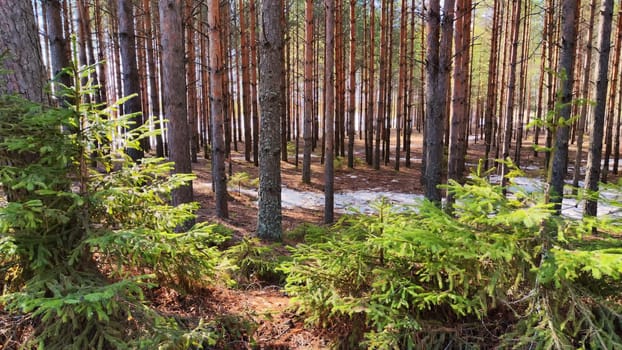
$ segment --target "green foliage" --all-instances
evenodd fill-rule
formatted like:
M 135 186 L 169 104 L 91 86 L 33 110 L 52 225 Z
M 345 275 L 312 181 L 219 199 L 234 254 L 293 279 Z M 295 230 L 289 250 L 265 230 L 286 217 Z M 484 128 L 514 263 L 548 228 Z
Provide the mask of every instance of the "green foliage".
M 237 172 L 230 176 L 228 180 L 229 183 L 234 185 L 238 187 L 238 193 L 242 192 L 241 191 L 241 187 L 253 188 L 257 188 L 259 182 L 259 178 L 252 178 L 250 174 L 246 172 L 242 171 L 243 172 Z
M 227 250 L 225 254 L 238 269 L 235 275 L 238 281 L 244 284 L 257 283 L 262 283 L 281 284 L 285 277 L 283 273 L 277 269 L 284 259 L 282 255 L 274 251 L 281 245 L 277 243 L 269 245 L 264 244 L 258 238 L 249 239 L 245 238 L 239 243 Z
M 72 104 L 65 108 L 44 107 L 13 96 L 0 96 L 0 180 L 9 202 L 0 208 L 0 269 L 3 273 L 1 306 L 13 314 L 26 314 L 33 319 L 34 333 L 26 348 L 67 349 L 152 348 L 168 344 L 215 343 L 215 335 L 206 328 L 188 328 L 174 320 L 161 316 L 150 308 L 142 292 L 147 288 L 163 284 L 185 291 L 212 285 L 218 281 L 228 264 L 216 248 L 229 234 L 215 225 L 200 224 L 181 234 L 175 229 L 193 217 L 198 205 L 190 204 L 173 207 L 169 204 L 171 190 L 193 179 L 189 174 L 169 175 L 173 165 L 161 159 L 146 159 L 136 165 L 124 154 L 123 148 L 139 148 L 139 140 L 149 135 L 147 125 L 125 133 L 123 146 L 116 145 L 120 138 L 116 131 L 128 127 L 132 116 L 110 117 L 121 101 L 111 107 L 81 102 L 94 89 L 90 86 L 80 86 L 81 77 L 87 77 L 93 66 L 82 70 L 68 69 L 77 87 L 64 89 L 62 93 Z
M 290 230 L 284 233 L 284 239 L 297 242 L 306 241 L 314 239 L 313 237 L 320 237 L 327 233 L 327 228 L 308 223 L 303 223 Z
M 585 237 L 584 223 L 554 216 L 550 205 L 542 203 L 542 197 L 524 193 L 513 183 L 514 196 L 506 199 L 500 186 L 492 185 L 476 174 L 465 186 L 451 181 L 446 188 L 456 199 L 452 216 L 428 201 L 423 201 L 416 207 L 395 208 L 386 203 L 378 202 L 375 215 L 345 216 L 330 232 L 292 248 L 292 260 L 281 267 L 287 274 L 286 291 L 293 296 L 297 311 L 311 323 L 322 326 L 348 325 L 342 346 L 352 348 L 359 343 L 368 348 L 391 349 L 476 348 L 495 345 L 507 348 L 563 349 L 581 347 L 610 349 L 622 346 L 622 308 L 616 295 L 621 287 L 622 259 L 622 243 L 613 239 L 601 239 L 597 245 Z M 542 231 L 559 232 L 551 242 Z

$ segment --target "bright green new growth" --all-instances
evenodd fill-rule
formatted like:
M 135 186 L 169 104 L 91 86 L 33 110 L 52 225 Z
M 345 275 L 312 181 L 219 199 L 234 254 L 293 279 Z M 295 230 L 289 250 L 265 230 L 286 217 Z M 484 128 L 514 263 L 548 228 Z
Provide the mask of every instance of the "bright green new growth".
M 474 175 L 466 186 L 452 182 L 446 187 L 456 198 L 453 215 L 424 200 L 416 207 L 393 207 L 386 203 L 378 203 L 375 216 L 357 215 L 344 217 L 330 232 L 310 237 L 292 250 L 292 261 L 282 266 L 287 276 L 286 292 L 293 296 L 299 312 L 311 323 L 327 327 L 349 325 L 343 346 L 348 348 L 409 349 L 479 348 L 485 347 L 549 349 L 586 348 L 612 349 L 622 347 L 622 309 L 617 294 L 622 286 L 622 241 L 604 236 L 584 239 L 591 223 L 553 217 L 550 205 L 545 205 L 542 196 L 517 191 L 511 199 L 505 197 L 500 186 L 489 184 L 483 176 Z M 559 234 L 547 256 L 542 256 L 542 229 L 545 224 L 556 226 Z
M 37 105 L 13 96 L 0 96 L 0 179 L 9 202 L 0 208 L 0 264 L 3 308 L 16 315 L 26 315 L 34 320 L 34 335 L 25 346 L 46 349 L 84 349 L 181 347 L 215 344 L 216 338 L 204 324 L 191 324 L 189 328 L 150 309 L 143 293 L 146 288 L 163 285 L 186 291 L 214 284 L 223 262 L 216 246 L 226 239 L 226 232 L 214 225 L 200 224 L 182 234 L 174 229 L 194 215 L 196 203 L 173 207 L 169 205 L 171 190 L 192 179 L 191 175 L 170 175 L 172 164 L 160 159 L 147 159 L 135 165 L 122 151 L 128 147 L 138 148 L 139 140 L 149 135 L 145 126 L 124 135 L 123 144 L 116 144 L 121 138 L 117 131 L 127 127 L 131 116 L 112 117 L 112 112 L 122 101 L 111 107 L 84 102 L 95 87 L 79 85 L 81 78 L 87 77 L 93 66 L 82 70 L 68 69 L 77 87 L 63 89 L 65 100 L 74 102 L 66 108 L 53 108 Z

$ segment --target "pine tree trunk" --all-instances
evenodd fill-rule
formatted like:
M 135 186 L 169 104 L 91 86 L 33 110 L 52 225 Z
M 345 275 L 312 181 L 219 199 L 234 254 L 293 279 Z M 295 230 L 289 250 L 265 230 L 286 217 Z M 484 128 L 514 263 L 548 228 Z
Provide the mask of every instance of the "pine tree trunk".
M 262 0 L 262 25 L 263 31 L 260 37 L 260 52 L 259 69 L 260 73 L 259 88 L 259 100 L 262 112 L 261 121 L 259 164 L 259 206 L 257 230 L 257 234 L 261 239 L 280 240 L 282 235 L 281 192 L 281 177 L 279 156 L 281 152 L 281 120 L 286 115 L 284 89 L 284 48 L 283 8 L 281 0 Z
M 0 5 L 0 41 L 3 45 L 2 54 L 6 54 L 4 58 L 0 63 L 0 69 L 11 71 L 11 74 L 0 74 L 0 94 L 17 94 L 33 102 L 46 103 L 47 98 L 44 92 L 44 84 L 46 80 L 46 72 L 43 62 L 38 33 L 31 1 L 17 1 Z
M 66 86 L 70 86 L 70 75 L 61 72 L 63 68 L 69 67 L 70 62 L 70 58 L 67 54 L 69 51 L 68 47 L 69 43 L 64 36 L 62 20 L 62 9 L 60 0 L 45 0 L 43 3 L 43 8 L 46 14 L 47 24 L 47 30 L 49 41 L 51 70 L 55 81 Z M 56 97 L 60 99 L 60 103 L 63 104 L 60 94 L 61 87 L 53 84 Z
M 355 99 L 356 95 L 356 31 L 355 23 L 356 13 L 356 0 L 350 0 L 349 6 L 350 26 L 350 35 L 349 39 L 350 43 L 349 50 L 349 97 L 348 101 L 349 105 L 348 110 L 348 168 L 354 168 L 354 145 L 355 137 L 354 133 L 355 115 L 355 109 L 356 103 Z
M 225 66 L 225 52 L 222 45 L 223 31 L 221 12 L 221 7 L 218 0 L 211 0 L 208 5 L 208 42 L 210 74 L 210 98 L 212 129 L 212 173 L 215 196 L 216 213 L 218 217 L 224 218 L 228 218 L 228 211 L 225 160 L 226 156 L 225 131 L 225 110 L 224 106 L 225 102 L 224 86 Z
M 397 113 L 396 126 L 396 137 L 395 160 L 395 170 L 399 172 L 400 164 L 400 145 L 401 147 L 400 137 L 402 122 L 405 118 L 406 108 L 407 73 L 408 69 L 406 61 L 407 51 L 407 26 L 406 24 L 408 16 L 407 9 L 408 9 L 407 0 L 402 0 L 401 8 L 400 29 L 400 40 L 398 86 Z
M 249 0 L 249 18 L 250 16 L 249 24 L 250 30 L 249 34 L 250 36 L 249 40 L 250 44 L 250 61 L 249 65 L 250 73 L 250 88 L 252 112 L 252 128 L 253 158 L 253 162 L 255 166 L 259 166 L 259 114 L 258 109 L 257 86 L 257 53 L 256 16 L 257 18 L 256 11 L 255 0 Z
M 251 161 L 252 148 L 253 144 L 251 134 L 251 121 L 250 88 L 250 71 L 249 66 L 250 62 L 249 38 L 248 29 L 246 23 L 246 17 L 244 9 L 244 0 L 239 0 L 239 15 L 240 37 L 242 68 L 242 106 L 243 112 L 244 132 L 245 154 L 245 158 L 247 162 Z
M 183 23 L 182 15 L 183 11 L 183 0 L 160 0 L 159 9 L 161 35 L 162 58 L 161 63 L 163 107 L 164 117 L 169 120 L 167 128 L 168 132 L 168 139 L 169 159 L 175 163 L 174 168 L 174 173 L 188 173 L 192 172 L 188 138 L 189 134 L 188 129 L 185 90 L 185 79 L 179 77 L 185 77 L 184 58 Z M 184 203 L 189 203 L 193 201 L 192 182 L 180 187 L 172 191 L 172 201 L 175 206 Z
M 368 87 L 367 98 L 366 125 L 365 130 L 366 138 L 365 142 L 366 156 L 366 161 L 368 165 L 374 164 L 373 146 L 374 126 L 373 128 L 374 118 L 374 110 L 375 90 L 374 92 L 375 64 L 374 56 L 375 54 L 375 2 L 372 0 L 370 3 L 370 29 L 369 33 L 368 74 Z
M 518 62 L 517 58 L 518 54 L 519 34 L 521 15 L 521 0 L 513 0 L 512 17 L 512 27 L 510 57 L 510 68 L 508 78 L 508 84 L 506 110 L 504 121 L 505 122 L 504 127 L 502 157 L 504 161 L 508 160 L 510 156 L 510 151 L 512 135 L 512 129 L 514 117 L 514 111 L 516 79 L 516 70 Z M 506 176 L 509 171 L 505 162 L 501 166 L 501 179 L 504 189 L 507 184 L 507 180 Z
M 128 96 L 136 94 L 136 96 L 126 101 L 123 105 L 123 113 L 127 115 L 141 112 L 141 104 L 139 80 L 136 53 L 136 43 L 134 23 L 133 4 L 132 0 L 118 0 L 117 7 L 117 17 L 119 21 L 119 41 L 122 75 L 123 95 Z M 144 158 L 144 152 L 142 149 L 128 148 L 125 152 L 135 161 Z M 138 114 L 131 118 L 132 123 L 129 128 L 130 132 L 138 127 L 142 125 L 142 116 Z
M 620 53 L 622 42 L 622 21 L 618 15 L 614 53 L 612 63 L 611 86 L 609 89 L 609 96 L 607 118 L 607 125 L 605 137 L 605 150 L 602 170 L 601 171 L 601 180 L 604 184 L 608 182 L 609 164 L 612 151 L 613 133 L 615 122 L 615 111 L 616 99 L 618 88 L 618 81 L 620 58 Z
M 154 129 L 161 131 L 156 136 L 156 157 L 163 157 L 164 155 L 163 137 L 160 122 L 160 98 L 157 78 L 158 76 L 156 68 L 156 53 L 154 47 L 154 41 L 155 39 L 153 29 L 151 13 L 152 13 L 151 0 L 143 0 L 143 8 L 145 11 L 144 26 L 146 46 L 146 55 L 148 74 L 149 91 L 151 103 L 151 108 L 152 112 L 151 117 L 155 119 Z
M 559 122 L 556 126 L 555 143 L 555 147 L 553 151 L 549 182 L 550 186 L 547 195 L 551 203 L 555 204 L 556 213 L 560 214 L 563 195 L 564 180 L 566 175 L 568 154 L 569 132 L 570 128 L 568 122 L 571 116 L 571 105 L 573 89 L 574 66 L 576 42 L 576 23 L 579 11 L 577 1 L 573 0 L 564 0 L 562 4 L 562 17 L 561 48 L 558 65 L 558 75 L 560 80 L 558 84 L 559 90 L 556 94 L 562 98 L 558 103 L 562 105 L 559 111 Z
M 329 224 L 334 221 L 334 170 L 333 166 L 334 156 L 334 129 L 335 121 L 334 98 L 334 78 L 333 71 L 335 55 L 335 4 L 334 0 L 325 0 L 326 41 L 325 72 L 325 79 L 326 83 L 325 88 L 325 141 L 325 172 L 324 176 L 325 186 L 324 192 L 325 196 L 324 223 Z
M 194 9 L 193 0 L 186 0 L 184 30 L 185 28 L 186 54 L 186 75 L 188 120 L 189 128 L 189 138 L 191 159 L 193 163 L 197 162 L 198 145 L 197 124 L 198 120 L 197 115 L 197 85 L 196 62 L 196 48 L 194 36 L 196 31 L 194 27 L 194 16 L 193 11 Z
M 593 119 L 591 125 L 590 143 L 588 157 L 585 184 L 585 188 L 590 191 L 594 192 L 598 190 L 598 182 L 600 178 L 600 168 L 602 152 L 602 145 L 608 81 L 610 42 L 612 22 L 613 4 L 613 0 L 604 0 L 600 9 L 600 17 L 598 45 L 598 49 L 599 55 L 597 67 L 596 102 Z M 588 200 L 585 206 L 584 215 L 589 216 L 596 216 L 597 212 L 597 200 Z
M 305 0 L 305 55 L 304 78 L 304 121 L 303 136 L 304 142 L 303 161 L 302 180 L 304 184 L 311 184 L 311 156 L 313 144 L 313 106 L 314 102 L 313 89 L 313 76 L 314 44 L 313 35 L 314 31 L 313 26 L 314 19 L 313 8 L 313 0 Z

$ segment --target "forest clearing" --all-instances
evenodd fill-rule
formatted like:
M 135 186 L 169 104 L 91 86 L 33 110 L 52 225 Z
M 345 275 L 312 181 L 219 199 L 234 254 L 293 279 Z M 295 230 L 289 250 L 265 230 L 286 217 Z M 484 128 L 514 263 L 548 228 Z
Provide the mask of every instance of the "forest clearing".
M 0 349 L 622 349 L 622 182 L 619 169 L 622 120 L 622 5 L 612 0 L 160 0 L 0 0 Z

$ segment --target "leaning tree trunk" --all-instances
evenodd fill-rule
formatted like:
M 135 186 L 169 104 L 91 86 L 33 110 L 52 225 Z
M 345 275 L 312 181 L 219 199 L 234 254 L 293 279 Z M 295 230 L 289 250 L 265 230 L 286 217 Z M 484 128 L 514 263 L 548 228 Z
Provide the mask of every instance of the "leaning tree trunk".
M 281 170 L 280 166 L 281 140 L 281 120 L 286 115 L 284 89 L 284 61 L 283 50 L 284 46 L 283 9 L 281 0 L 263 0 L 261 9 L 262 13 L 261 20 L 262 20 L 259 47 L 260 58 L 259 63 L 260 78 L 259 83 L 259 101 L 262 113 L 259 141 L 259 174 L 260 178 L 259 191 L 259 206 L 257 230 L 257 234 L 260 238 L 272 240 L 280 240 L 282 236 L 281 191 Z

